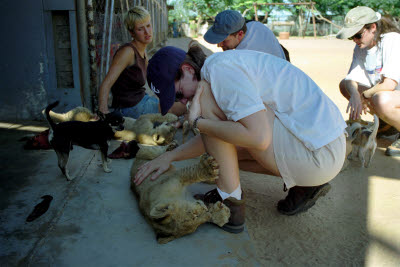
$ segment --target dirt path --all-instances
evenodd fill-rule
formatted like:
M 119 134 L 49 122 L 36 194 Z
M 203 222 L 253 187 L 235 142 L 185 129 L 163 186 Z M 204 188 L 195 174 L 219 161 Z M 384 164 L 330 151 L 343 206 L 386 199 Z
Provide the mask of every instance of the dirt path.
M 400 158 L 392 158 L 384 155 L 384 151 L 390 140 L 380 139 L 375 156 L 369 168 L 363 170 L 358 162 L 353 162 L 331 182 L 332 188 L 326 197 L 319 200 L 315 206 L 306 213 L 293 216 L 282 216 L 276 210 L 276 202 L 285 197 L 282 181 L 275 177 L 245 172 L 241 172 L 242 185 L 247 197 L 247 225 L 261 263 L 265 266 L 288 265 L 302 266 L 306 265 L 357 266 L 400 266 Z M 345 76 L 350 65 L 354 46 L 352 42 L 333 39 L 292 39 L 280 41 L 289 50 L 292 63 L 310 76 L 337 105 L 346 119 L 347 101 L 339 93 L 338 84 Z M 169 39 L 168 44 L 187 50 L 189 38 Z M 219 50 L 216 46 L 208 44 L 200 37 L 198 41 L 204 48 L 206 53 L 210 54 Z M 371 116 L 365 116 L 364 119 L 371 120 Z

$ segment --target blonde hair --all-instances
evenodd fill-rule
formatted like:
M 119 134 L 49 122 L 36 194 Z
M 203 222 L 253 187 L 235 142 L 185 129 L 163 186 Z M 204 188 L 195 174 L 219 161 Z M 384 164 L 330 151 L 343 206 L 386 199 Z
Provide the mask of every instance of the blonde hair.
M 124 23 L 129 32 L 134 32 L 135 27 L 136 23 L 140 23 L 146 21 L 149 17 L 150 19 L 150 13 L 144 8 L 140 6 L 136 6 L 129 10 L 126 15 L 124 21 Z

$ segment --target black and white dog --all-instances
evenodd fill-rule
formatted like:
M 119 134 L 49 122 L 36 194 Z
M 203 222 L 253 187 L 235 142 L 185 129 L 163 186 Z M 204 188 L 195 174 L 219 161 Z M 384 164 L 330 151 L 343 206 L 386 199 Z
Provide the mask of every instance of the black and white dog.
M 66 167 L 68 162 L 70 152 L 73 148 L 73 145 L 77 145 L 87 149 L 100 150 L 102 159 L 103 168 L 105 172 L 111 172 L 111 169 L 107 165 L 109 162 L 107 157 L 109 142 L 114 136 L 116 131 L 120 131 L 124 129 L 123 125 L 124 119 L 120 113 L 114 112 L 107 114 L 99 114 L 101 120 L 85 122 L 77 121 L 70 121 L 58 123 L 59 124 L 54 123 L 49 114 L 50 111 L 59 104 L 59 100 L 47 106 L 45 112 L 46 118 L 50 125 L 49 141 L 56 153 L 58 158 L 58 165 L 64 175 L 66 176 L 67 180 L 71 180 L 68 171 Z

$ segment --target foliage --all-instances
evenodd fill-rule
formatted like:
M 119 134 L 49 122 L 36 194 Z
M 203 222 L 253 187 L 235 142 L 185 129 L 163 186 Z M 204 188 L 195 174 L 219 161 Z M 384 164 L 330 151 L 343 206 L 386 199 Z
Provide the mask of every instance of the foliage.
M 232 6 L 232 9 L 237 10 L 243 14 L 246 19 L 254 19 L 255 16 L 254 3 L 257 3 L 257 11 L 258 15 L 263 14 L 267 14 L 271 13 L 274 9 L 285 10 L 289 10 L 287 6 L 278 6 L 280 7 L 269 5 L 264 5 L 264 3 L 277 3 L 286 2 L 282 0 L 272 0 L 256 1 L 236 0 Z
M 169 11 L 169 23 L 175 18 L 179 22 L 184 22 L 188 23 L 193 20 L 196 21 L 197 28 L 206 21 L 212 21 L 219 12 L 228 9 L 236 10 L 243 14 L 246 19 L 254 19 L 255 15 L 254 7 L 253 3 L 258 3 L 257 7 L 258 15 L 263 14 L 270 14 L 273 10 L 288 11 L 296 18 L 300 16 L 304 17 L 308 12 L 310 6 L 292 5 L 267 6 L 262 3 L 277 3 L 281 2 L 285 3 L 310 2 L 307 0 L 257 0 L 259 1 L 250 0 L 168 0 L 168 4 L 174 6 L 174 10 Z M 382 14 L 388 14 L 400 20 L 400 7 L 399 0 L 334 0 L 312 0 L 316 3 L 315 7 L 323 17 L 343 16 L 351 9 L 357 6 L 368 6 Z
M 222 1 L 216 0 L 194 0 L 192 1 L 184 1 L 184 5 L 187 9 L 192 10 L 197 13 L 197 19 L 204 20 L 206 20 L 210 18 L 214 18 L 220 11 L 225 9 L 227 5 L 231 4 L 231 0 L 226 0 Z
M 305 10 L 305 6 L 266 6 L 261 4 L 266 3 L 276 3 L 283 2 L 287 3 L 294 2 L 309 2 L 305 0 L 260 0 L 256 1 L 252 0 L 193 0 L 189 1 L 185 0 L 169 0 L 168 3 L 175 6 L 175 10 L 171 15 L 176 18 L 182 14 L 192 18 L 201 16 L 203 20 L 212 19 L 221 11 L 227 9 L 237 10 L 243 14 L 247 9 L 246 18 L 254 18 L 254 12 L 253 3 L 260 3 L 256 8 L 262 12 L 270 12 L 275 8 L 279 8 L 279 10 L 286 10 L 296 14 L 301 9 Z M 317 10 L 321 12 L 322 16 L 327 15 L 344 15 L 351 9 L 357 6 L 368 6 L 375 10 L 380 12 L 383 14 L 389 14 L 395 17 L 400 17 L 400 7 L 399 0 L 338 0 L 334 1 L 330 0 L 313 0 L 316 4 Z M 191 15 L 188 14 L 190 10 Z
M 314 0 L 316 3 L 316 8 L 321 12 L 324 17 L 325 14 L 334 15 L 344 15 L 351 9 L 357 6 L 367 6 L 383 14 L 388 14 L 396 18 L 400 18 L 400 7 L 399 0 L 382 0 L 378 1 L 374 0 L 340 0 L 336 1 L 328 0 Z
M 172 0 L 167 3 L 174 6 L 174 10 L 171 10 L 169 14 L 169 20 L 173 21 L 173 17 L 178 20 L 187 21 L 195 19 L 202 20 L 213 19 L 221 10 L 225 10 L 227 6 L 231 5 L 232 0 L 225 0 L 221 1 L 217 0 L 195 0 L 191 1 L 179 0 Z
M 171 23 L 175 19 L 179 22 L 189 22 L 189 18 L 191 13 L 194 13 L 189 10 L 185 9 L 183 0 L 170 0 L 172 1 L 167 1 L 167 4 L 174 7 L 174 9 L 170 10 L 168 16 L 168 22 Z

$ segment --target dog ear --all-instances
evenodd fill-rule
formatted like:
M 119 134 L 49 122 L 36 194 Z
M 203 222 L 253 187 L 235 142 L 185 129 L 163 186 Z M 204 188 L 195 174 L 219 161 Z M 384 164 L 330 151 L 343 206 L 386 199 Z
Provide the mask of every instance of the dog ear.
M 113 110 L 113 111 L 105 115 L 113 118 L 119 118 L 123 119 L 123 113 L 122 115 L 121 111 L 117 110 Z
M 353 130 L 352 137 L 353 139 L 356 138 L 357 135 L 359 135 L 362 129 L 363 128 L 357 128 L 354 132 Z

